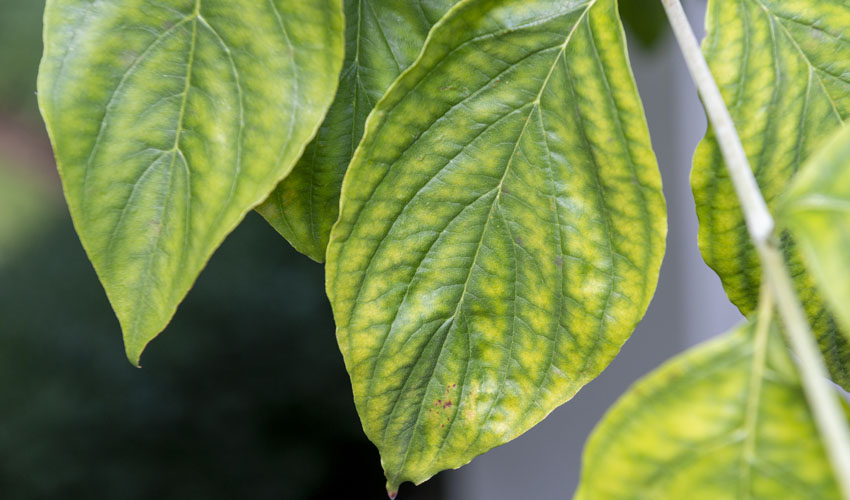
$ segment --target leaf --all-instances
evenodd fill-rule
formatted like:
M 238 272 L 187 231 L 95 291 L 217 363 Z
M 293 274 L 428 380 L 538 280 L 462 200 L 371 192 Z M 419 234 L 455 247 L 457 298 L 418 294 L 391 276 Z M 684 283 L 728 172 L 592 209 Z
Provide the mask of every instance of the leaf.
M 263 200 L 290 170 L 317 129 L 333 97 L 343 54 L 343 24 L 341 0 L 236 2 L 221 0 L 117 1 L 48 0 L 45 16 L 45 51 L 38 83 L 40 106 L 51 137 L 69 208 L 81 239 L 121 323 L 129 359 L 136 364 L 146 344 L 165 327 L 214 250 L 250 210 Z
M 667 19 L 663 8 L 663 4 L 659 1 L 635 0 L 619 0 L 619 12 L 628 31 L 646 48 L 654 48 L 667 32 Z
M 734 119 L 757 180 L 772 211 L 799 167 L 850 114 L 850 4 L 842 0 L 709 0 L 707 22 L 708 35 L 703 45 L 703 50 Z M 699 242 L 704 259 L 718 274 L 731 300 L 747 315 L 755 309 L 760 283 L 760 266 L 713 133 L 710 129 L 695 155 L 692 183 L 700 223 Z M 790 238 L 783 234 L 782 243 L 799 293 L 835 381 L 850 390 L 850 344 L 838 330 Z
M 457 0 L 346 0 L 346 56 L 339 82 L 339 91 L 319 132 L 293 171 L 258 210 L 297 250 L 319 262 L 324 262 L 331 228 L 338 216 L 340 189 L 345 171 L 362 136 L 366 119 L 376 103 L 400 73 L 411 64 L 419 53 L 430 29 Z
M 841 499 L 840 493 L 796 372 L 777 334 L 771 334 L 766 361 L 754 355 L 752 326 L 745 326 L 675 358 L 636 383 L 609 411 L 590 436 L 584 453 L 582 478 L 575 500 L 599 500 L 628 498 L 713 500 L 718 499 Z
M 440 470 L 459 467 L 476 456 L 525 432 L 607 367 L 642 316 L 654 292 L 665 245 L 666 211 L 656 162 L 626 54 L 622 29 L 613 0 L 464 0 L 435 26 L 418 61 L 396 81 L 367 121 L 366 132 L 343 182 L 340 218 L 331 234 L 327 265 L 327 287 L 338 327 L 338 338 L 353 385 L 355 400 L 366 434 L 380 449 L 391 494 L 404 481 L 422 482 Z
M 779 221 L 788 227 L 798 244 L 811 272 L 845 332 L 850 332 L 850 259 L 847 254 L 850 247 L 850 125 L 838 132 L 828 146 L 811 159 L 795 177 L 788 191 L 781 199 Z

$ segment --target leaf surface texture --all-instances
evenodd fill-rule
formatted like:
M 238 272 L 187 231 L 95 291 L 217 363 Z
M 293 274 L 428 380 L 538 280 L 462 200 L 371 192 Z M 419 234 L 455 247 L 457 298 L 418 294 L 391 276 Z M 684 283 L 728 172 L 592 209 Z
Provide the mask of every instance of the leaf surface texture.
M 816 155 L 796 176 L 788 192 L 782 198 L 779 211 L 780 223 L 787 225 L 801 249 L 809 271 L 813 275 L 844 331 L 850 331 L 850 259 L 847 254 L 850 249 L 850 127 L 843 127 L 824 150 Z
M 327 285 L 338 328 L 338 338 L 353 385 L 356 405 L 368 437 L 379 447 L 391 493 L 404 481 L 422 482 L 440 470 L 459 467 L 476 456 L 523 433 L 572 396 L 609 364 L 642 316 L 654 291 L 665 246 L 666 214 L 659 173 L 626 54 L 622 29 L 613 0 L 469 0 L 461 2 L 434 28 L 419 59 L 393 85 L 367 121 L 366 132 L 343 182 L 340 217 L 331 234 L 327 264 Z
M 641 499 L 688 499 L 699 500 L 736 499 L 839 500 L 841 496 L 795 369 L 776 331 L 772 332 L 764 355 L 758 357 L 753 338 L 753 326 L 748 325 L 678 356 L 636 383 L 611 409 L 590 436 L 583 458 L 583 472 L 576 500 Z
M 322 126 L 293 171 L 258 210 L 296 249 L 319 262 L 324 262 L 330 231 L 339 214 L 339 196 L 343 177 L 355 150 L 362 137 L 367 116 L 399 74 L 416 59 L 431 28 L 457 0 L 345 0 L 346 28 L 345 62 L 340 77 L 338 93 Z
M 128 358 L 136 364 L 145 345 L 164 328 L 214 250 L 250 209 L 259 204 L 291 169 L 320 124 L 334 94 L 343 56 L 343 16 L 341 0 L 236 2 L 223 0 L 112 1 L 48 0 L 45 15 L 45 52 L 39 76 L 39 103 L 51 137 L 69 208 L 79 235 L 123 327 Z
M 734 120 L 757 180 L 772 211 L 796 171 L 850 115 L 850 4 L 842 0 L 709 0 L 706 25 L 709 33 L 703 44 L 703 50 Z M 731 300 L 746 314 L 753 312 L 759 294 L 760 272 L 757 254 L 752 246 L 734 190 L 712 130 L 696 151 L 692 182 L 700 225 L 699 242 L 704 259 L 718 274 Z M 783 233 L 782 242 L 799 293 L 828 364 L 834 380 L 846 388 L 850 388 L 850 344 L 838 329 L 790 237 Z

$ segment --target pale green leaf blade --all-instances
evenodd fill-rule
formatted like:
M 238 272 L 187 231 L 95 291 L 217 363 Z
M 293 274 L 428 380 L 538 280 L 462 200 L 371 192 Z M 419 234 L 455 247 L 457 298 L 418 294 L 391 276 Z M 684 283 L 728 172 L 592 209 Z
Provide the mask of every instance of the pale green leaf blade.
M 609 364 L 642 316 L 654 292 L 665 245 L 666 211 L 655 157 L 625 51 L 622 29 L 613 0 L 464 0 L 436 25 L 418 61 L 395 82 L 367 121 L 366 132 L 343 182 L 340 218 L 331 234 L 327 265 L 327 285 L 338 328 L 338 338 L 352 381 L 356 405 L 368 437 L 379 447 L 391 493 L 404 481 L 422 482 L 440 470 L 459 467 L 476 456 L 523 433 L 572 396 Z
M 754 355 L 753 326 L 746 326 L 678 356 L 636 383 L 609 411 L 590 436 L 584 453 L 582 478 L 575 499 L 580 500 L 618 500 L 626 498 L 712 500 L 723 499 L 782 500 L 841 499 L 840 493 L 798 377 L 778 334 L 772 332 L 765 365 Z
M 431 28 L 458 0 L 345 0 L 346 28 L 346 53 L 337 95 L 322 126 L 293 171 L 258 210 L 297 250 L 319 262 L 324 262 L 330 232 L 339 212 L 339 197 L 343 176 L 363 133 L 366 118 L 391 84 L 417 57 Z
M 45 15 L 45 51 L 38 82 L 40 107 L 50 134 L 70 211 L 81 239 L 123 327 L 128 358 L 136 364 L 145 345 L 163 329 L 215 249 L 251 208 L 259 204 L 291 169 L 320 124 L 334 94 L 343 55 L 342 0 L 233 2 L 224 0 L 112 1 L 48 0 Z
M 758 182 L 772 211 L 801 164 L 850 116 L 850 4 L 843 0 L 709 0 L 707 16 L 707 37 L 703 44 L 703 50 L 732 115 Z M 753 312 L 759 294 L 760 278 L 759 263 L 713 133 L 710 129 L 695 155 L 692 183 L 700 223 L 699 242 L 704 259 L 718 274 L 731 300 L 746 314 Z M 837 328 L 790 238 L 783 234 L 783 246 L 799 293 L 828 364 L 834 380 L 846 388 L 850 388 L 850 344 Z
M 812 158 L 795 177 L 789 190 L 781 199 L 779 222 L 788 227 L 802 251 L 808 269 L 813 275 L 844 331 L 850 331 L 850 125 L 838 132 L 828 146 Z

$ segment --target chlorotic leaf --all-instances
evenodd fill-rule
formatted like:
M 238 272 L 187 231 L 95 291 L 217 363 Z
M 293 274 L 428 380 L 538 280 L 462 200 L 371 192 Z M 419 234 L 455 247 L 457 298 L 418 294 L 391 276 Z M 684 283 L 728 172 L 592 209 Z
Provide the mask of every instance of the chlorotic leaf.
M 345 0 L 346 28 L 346 53 L 337 95 L 322 126 L 293 171 L 258 210 L 297 250 L 319 262 L 324 262 L 330 231 L 339 214 L 339 196 L 343 177 L 357 145 L 362 137 L 367 116 L 398 75 L 416 59 L 431 27 L 458 0 Z
M 847 254 L 850 247 L 850 125 L 838 132 L 832 142 L 827 147 L 812 158 L 795 177 L 789 191 L 782 197 L 779 210 L 780 223 L 787 225 L 801 250 L 808 268 L 820 287 L 844 332 L 850 332 L 850 259 Z
M 754 355 L 753 326 L 746 326 L 677 357 L 636 383 L 612 408 L 591 434 L 584 453 L 582 478 L 575 500 L 617 500 L 625 498 L 710 500 L 739 498 L 756 500 L 841 499 L 840 492 L 797 375 L 778 334 L 771 334 L 764 357 Z
M 703 49 L 737 127 L 757 180 L 771 209 L 775 209 L 777 200 L 801 165 L 850 115 L 850 4 L 843 0 L 708 0 L 707 34 Z M 757 254 L 752 246 L 742 214 L 713 133 L 710 129 L 695 155 L 692 183 L 700 223 L 699 242 L 704 259 L 718 274 L 731 300 L 746 314 L 753 312 L 759 294 L 760 270 Z M 835 381 L 850 390 L 850 343 L 839 331 L 791 239 L 783 234 L 783 245 L 796 285 Z
M 327 262 L 327 286 L 338 327 L 338 339 L 352 381 L 356 405 L 367 435 L 379 447 L 391 494 L 404 480 L 419 483 L 441 470 L 459 467 L 478 455 L 523 433 L 568 399 L 609 364 L 644 313 L 654 291 L 665 246 L 666 210 L 644 115 L 626 55 L 624 37 L 614 0 L 463 0 L 434 27 L 419 59 L 395 82 L 367 121 L 366 132 L 343 182 L 340 218 L 332 230 Z
M 233 2 L 226 0 L 108 1 L 48 0 L 45 15 L 45 52 L 39 76 L 39 103 L 52 141 L 69 208 L 78 233 L 123 327 L 128 359 L 137 364 L 143 349 L 166 325 L 212 253 L 249 210 L 264 200 L 294 165 L 321 122 L 335 91 L 344 53 L 342 0 Z

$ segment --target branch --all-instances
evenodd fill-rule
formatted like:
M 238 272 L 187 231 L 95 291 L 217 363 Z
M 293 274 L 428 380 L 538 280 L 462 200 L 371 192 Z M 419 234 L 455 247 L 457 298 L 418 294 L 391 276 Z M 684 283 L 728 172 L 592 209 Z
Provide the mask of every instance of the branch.
M 764 275 L 775 296 L 776 303 L 784 324 L 787 338 L 798 359 L 804 389 L 845 499 L 850 500 L 850 432 L 845 415 L 837 396 L 829 381 L 829 376 L 802 307 L 798 299 L 787 267 L 780 251 L 771 239 L 774 223 L 755 178 L 731 116 L 704 57 L 679 0 L 662 0 L 674 33 L 700 95 L 715 134 L 742 208 L 749 232 L 760 257 Z

